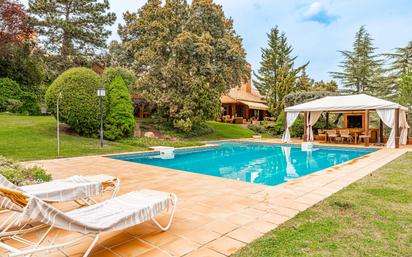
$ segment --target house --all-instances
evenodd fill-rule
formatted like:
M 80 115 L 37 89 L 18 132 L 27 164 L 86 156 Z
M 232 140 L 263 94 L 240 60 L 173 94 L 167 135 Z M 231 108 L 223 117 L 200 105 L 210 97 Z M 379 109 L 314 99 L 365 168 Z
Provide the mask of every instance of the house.
M 252 83 L 250 79 L 248 82 L 244 83 L 240 86 L 232 89 L 228 92 L 228 94 L 221 97 L 222 109 L 222 115 L 223 113 L 222 121 L 226 122 L 243 123 L 247 121 L 256 120 L 262 120 L 269 115 L 268 112 L 269 107 L 268 107 L 260 94 L 252 88 Z

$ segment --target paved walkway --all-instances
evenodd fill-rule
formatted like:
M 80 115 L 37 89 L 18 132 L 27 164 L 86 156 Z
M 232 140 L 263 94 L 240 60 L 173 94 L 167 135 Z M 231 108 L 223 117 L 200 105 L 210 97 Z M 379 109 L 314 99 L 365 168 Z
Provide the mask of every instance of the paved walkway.
M 90 175 L 103 173 L 119 177 L 122 181 L 120 194 L 145 188 L 176 193 L 179 199 L 176 215 L 172 228 L 166 232 L 161 232 L 149 222 L 134 227 L 123 232 L 105 233 L 93 251 L 92 256 L 158 256 L 217 257 L 228 256 L 255 239 L 272 230 L 301 211 L 305 210 L 405 153 L 408 149 L 395 150 L 383 149 L 367 156 L 273 187 L 248 183 L 215 177 L 115 160 L 103 157 L 84 157 L 34 162 L 51 172 L 54 178 L 61 178 L 79 174 Z M 56 256 L 80 256 L 90 242 L 87 241 L 68 249 L 64 250 L 64 254 L 56 254 Z M 60 237 L 73 237 L 74 234 L 56 230 Z

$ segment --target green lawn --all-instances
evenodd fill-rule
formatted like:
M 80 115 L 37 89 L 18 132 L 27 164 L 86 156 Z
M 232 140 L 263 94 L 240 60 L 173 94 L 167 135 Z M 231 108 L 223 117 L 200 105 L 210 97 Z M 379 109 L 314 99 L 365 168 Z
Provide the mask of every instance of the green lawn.
M 257 133 L 249 129 L 239 125 L 233 124 L 229 124 L 218 122 L 211 121 L 207 122 L 207 124 L 214 129 L 214 133 L 205 135 L 199 137 L 193 138 L 197 140 L 202 140 L 206 141 L 211 140 L 222 140 L 227 139 L 246 138 L 250 138 L 255 135 L 257 135 Z M 264 137 L 270 137 L 267 135 L 261 135 Z
M 301 213 L 297 216 L 238 252 L 234 256 L 238 257 L 263 256 L 349 256 L 412 256 L 412 153 L 409 153 L 382 168 L 378 171 L 332 196 L 319 204 Z
M 0 155 L 17 160 L 27 160 L 48 159 L 57 158 L 56 122 L 54 118 L 49 116 L 44 117 L 34 116 L 20 116 L 4 114 L 0 114 Z M 238 125 L 213 122 L 207 122 L 214 129 L 213 133 L 202 137 L 181 139 L 175 141 L 155 139 L 140 138 L 128 139 L 117 142 L 110 142 L 106 141 L 103 150 L 99 145 L 99 140 L 94 138 L 87 138 L 61 132 L 60 157 L 66 157 L 101 154 L 124 152 L 147 150 L 149 146 L 160 145 L 179 147 L 202 145 L 199 141 L 228 139 L 239 138 L 249 138 L 256 134 L 252 131 Z
M 29 160 L 57 158 L 56 122 L 54 118 L 49 116 L 45 117 L 20 116 L 0 114 L 0 155 L 17 160 Z M 104 149 L 100 148 L 99 139 L 87 138 L 61 133 L 61 150 L 60 157 L 66 157 L 123 152 L 146 150 L 149 146 L 158 145 L 168 145 L 177 147 L 201 145 L 201 143 L 193 141 L 177 141 L 177 142 L 154 139 L 148 139 L 144 138 L 138 139 L 130 139 L 119 142 L 105 142 Z

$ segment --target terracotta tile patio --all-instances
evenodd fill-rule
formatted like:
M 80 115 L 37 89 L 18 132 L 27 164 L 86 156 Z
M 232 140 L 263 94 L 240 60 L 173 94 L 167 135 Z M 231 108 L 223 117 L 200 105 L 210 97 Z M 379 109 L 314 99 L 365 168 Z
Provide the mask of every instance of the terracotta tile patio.
M 217 257 L 228 256 L 247 244 L 278 226 L 298 213 L 306 209 L 400 156 L 409 150 L 405 148 L 395 150 L 383 149 L 362 158 L 272 187 L 186 172 L 115 160 L 99 156 L 73 158 L 32 162 L 44 167 L 53 174 L 53 178 L 62 178 L 74 175 L 83 175 L 106 174 L 119 177 L 122 181 L 120 194 L 144 188 L 173 192 L 179 197 L 178 207 L 173 225 L 169 231 L 161 232 L 149 222 L 134 227 L 122 232 L 104 233 L 91 256 L 160 256 Z M 82 243 L 52 256 L 80 256 L 89 242 Z M 57 231 L 61 237 L 72 237 L 76 234 Z

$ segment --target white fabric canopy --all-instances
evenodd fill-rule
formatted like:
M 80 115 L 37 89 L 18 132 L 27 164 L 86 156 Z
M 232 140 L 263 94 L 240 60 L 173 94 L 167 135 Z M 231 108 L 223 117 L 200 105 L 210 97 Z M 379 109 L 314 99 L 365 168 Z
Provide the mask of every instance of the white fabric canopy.
M 323 111 L 349 111 L 364 110 L 387 109 L 399 109 L 407 111 L 408 109 L 396 103 L 389 101 L 370 96 L 365 94 L 360 94 L 358 95 L 336 96 L 328 96 L 321 99 L 316 100 L 294 106 L 285 109 L 286 112 Z
M 282 138 L 282 142 L 286 143 L 291 142 L 291 138 L 289 128 L 290 127 L 292 126 L 298 117 L 299 116 L 299 112 L 289 112 L 287 113 L 286 114 L 286 122 L 287 126 Z
M 313 112 L 309 112 L 308 124 L 307 131 L 308 139 L 309 141 L 313 141 L 314 139 L 313 128 L 312 128 L 316 123 L 320 117 L 322 113 L 322 111 L 317 111 Z

